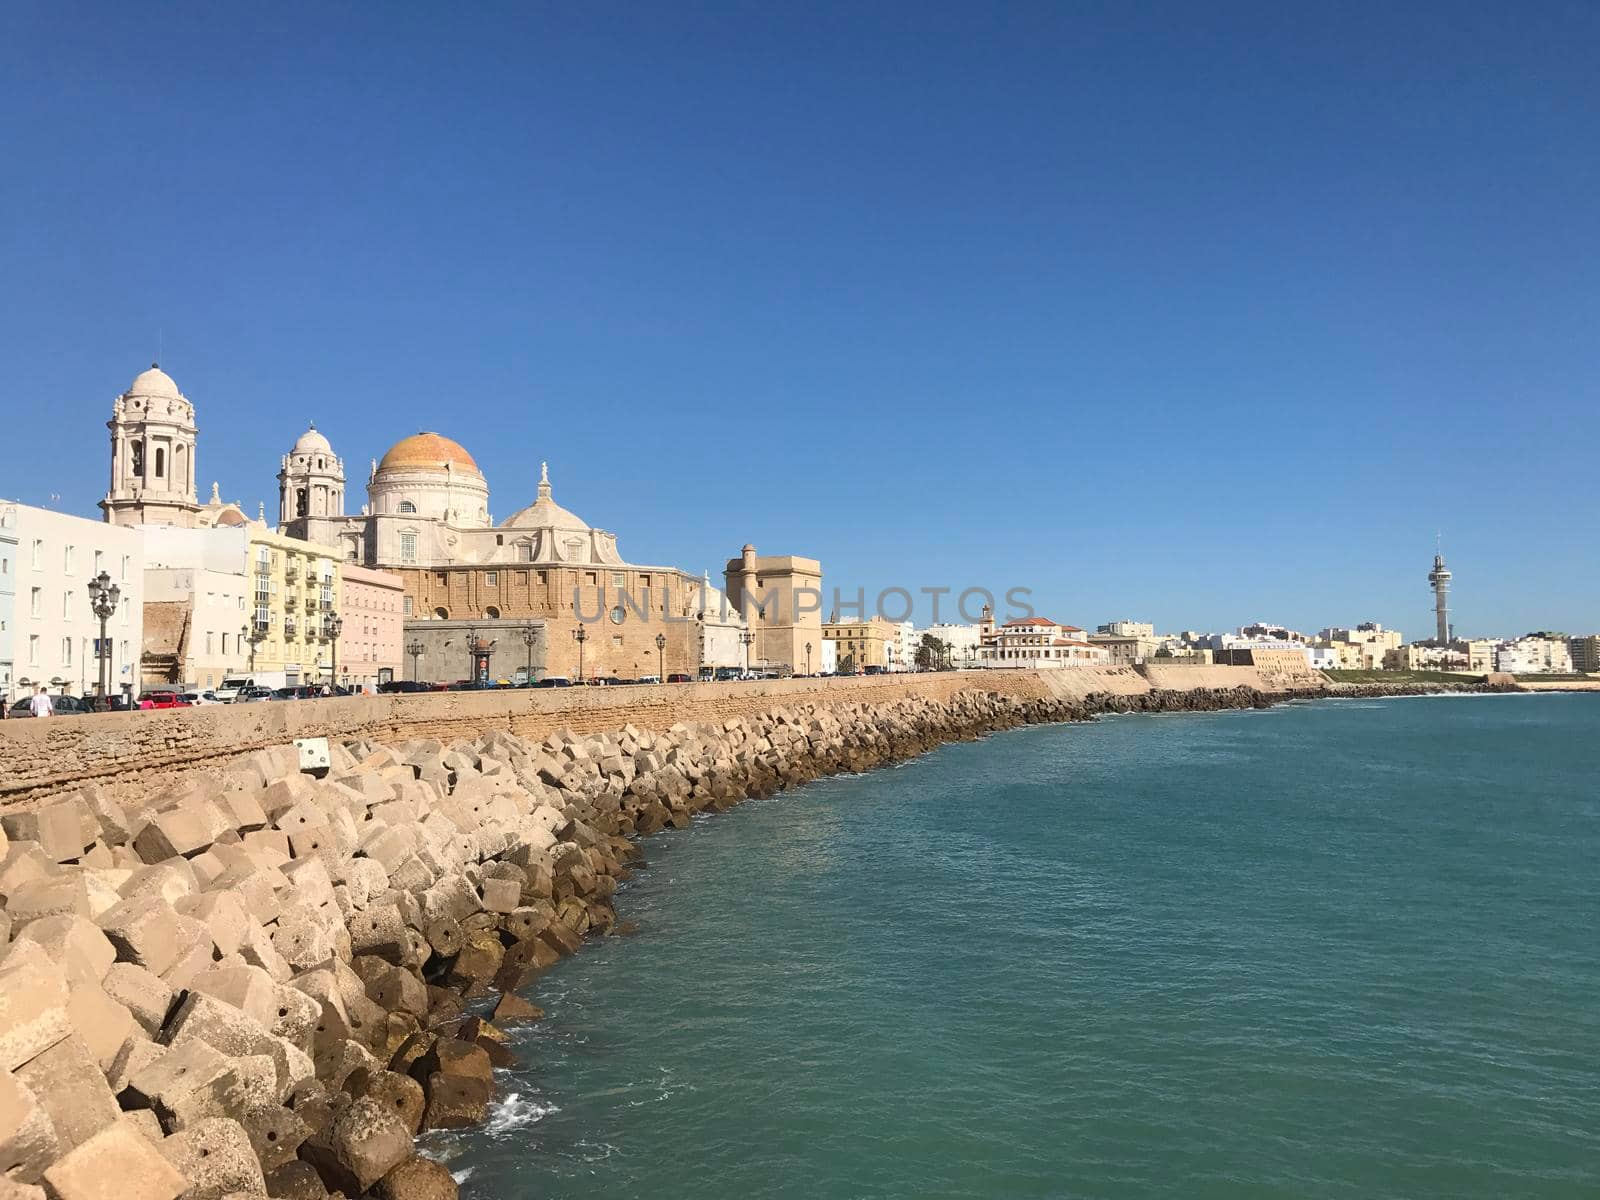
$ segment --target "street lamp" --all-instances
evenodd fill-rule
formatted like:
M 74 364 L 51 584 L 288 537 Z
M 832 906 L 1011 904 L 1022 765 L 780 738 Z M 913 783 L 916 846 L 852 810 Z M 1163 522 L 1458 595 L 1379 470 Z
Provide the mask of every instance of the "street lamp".
M 806 655 L 807 674 L 808 678 L 811 674 L 812 643 L 808 642 L 804 646 Z
M 339 687 L 337 654 L 338 648 L 338 640 L 343 624 L 342 617 L 335 612 L 328 617 L 325 623 L 325 632 L 331 644 L 331 669 L 332 681 L 335 688 Z
M 753 632 L 747 630 L 740 635 L 740 640 L 745 649 L 745 674 L 750 675 L 750 648 L 755 640 L 755 636 Z
M 259 619 L 255 619 L 241 628 L 241 639 L 247 642 L 249 646 L 249 671 L 253 676 L 257 645 L 266 638 L 266 624 Z
M 406 645 L 405 650 L 413 658 L 413 682 L 417 682 L 419 678 L 419 672 L 418 661 L 425 648 L 424 644 L 418 638 L 414 638 Z
M 88 584 L 92 610 L 100 624 L 100 637 L 98 646 L 99 672 L 99 697 L 102 703 L 107 703 L 109 684 L 109 647 L 107 635 L 107 623 L 117 607 L 120 595 L 120 586 L 112 582 L 107 572 L 103 571 Z
M 586 627 L 581 622 L 573 632 L 573 636 L 578 645 L 579 655 L 579 684 L 585 683 L 584 670 L 584 645 L 587 639 Z
M 664 663 L 664 650 L 667 640 L 664 633 L 658 633 L 654 640 L 658 653 L 658 670 L 657 683 L 665 682 Z
M 526 622 L 521 629 L 521 635 L 527 649 L 527 682 L 533 683 L 533 648 L 538 639 L 538 626 L 531 622 Z

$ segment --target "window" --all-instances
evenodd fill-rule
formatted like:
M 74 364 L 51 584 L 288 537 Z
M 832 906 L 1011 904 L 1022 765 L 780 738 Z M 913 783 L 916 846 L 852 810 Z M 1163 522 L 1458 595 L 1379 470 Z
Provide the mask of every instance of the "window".
M 64 547 L 63 562 L 63 569 L 65 574 L 72 575 L 73 571 L 74 548 L 71 544 Z
M 72 666 L 72 639 L 68 637 L 62 639 L 61 648 L 61 662 L 63 666 L 68 667 Z
M 413 598 L 409 595 L 403 598 L 403 615 L 407 617 L 411 616 L 413 612 Z
M 69 590 L 62 593 L 62 619 L 70 621 L 72 616 L 72 605 L 71 607 L 72 594 Z
M 229 648 L 229 634 L 223 631 L 220 636 L 221 646 L 221 652 L 223 656 L 227 656 Z
M 503 535 L 497 534 L 496 537 L 496 546 L 504 546 L 504 539 Z
M 520 542 L 517 548 L 519 560 L 525 562 L 533 562 L 533 547 L 531 542 Z
M 405 532 L 400 534 L 400 543 L 401 559 L 403 563 L 415 563 L 417 559 L 417 537 L 416 533 Z
M 408 500 L 403 500 L 399 503 L 397 511 L 402 514 L 414 514 L 417 510 L 415 504 Z
M 524 585 L 528 583 L 528 572 L 523 571 L 516 572 L 515 582 L 520 585 Z
M 39 663 L 39 635 L 29 635 L 29 664 L 36 667 Z
M 497 587 L 497 572 L 493 571 L 487 571 L 484 580 L 486 586 L 493 587 Z
M 155 456 L 155 476 L 158 480 L 164 476 L 165 460 L 165 452 L 164 448 L 157 448 Z
M 131 443 L 130 449 L 131 455 L 131 473 L 136 477 L 142 478 L 144 474 L 144 448 L 142 440 L 136 440 Z
M 31 564 L 33 569 L 38 570 L 42 569 L 43 561 L 43 550 L 44 544 L 41 539 L 35 539 L 32 544 L 32 555 Z
M 42 618 L 42 588 L 31 588 L 30 601 L 30 615 L 35 618 Z
M 618 572 L 613 572 L 611 578 L 612 586 L 619 589 L 626 587 L 626 577 L 624 573 Z
M 209 657 L 213 652 L 213 632 L 207 631 L 205 635 L 205 652 Z

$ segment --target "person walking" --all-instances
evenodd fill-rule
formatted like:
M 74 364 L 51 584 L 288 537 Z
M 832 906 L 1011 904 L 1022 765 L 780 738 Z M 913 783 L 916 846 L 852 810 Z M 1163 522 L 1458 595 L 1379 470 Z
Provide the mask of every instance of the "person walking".
M 54 712 L 54 706 L 44 686 L 40 686 L 36 694 L 30 701 L 30 710 L 34 717 L 45 717 L 52 716 Z

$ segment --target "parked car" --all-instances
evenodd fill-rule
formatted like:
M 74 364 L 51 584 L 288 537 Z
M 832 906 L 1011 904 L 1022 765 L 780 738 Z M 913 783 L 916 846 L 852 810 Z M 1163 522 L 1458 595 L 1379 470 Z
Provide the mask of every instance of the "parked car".
M 862 673 L 866 675 L 874 675 L 886 673 L 886 666 L 875 664 L 864 665 Z
M 82 715 L 93 711 L 92 704 L 82 699 L 68 695 L 50 695 L 53 711 L 57 715 Z M 9 709 L 6 719 L 29 717 L 33 716 L 30 707 L 32 697 L 25 696 Z
M 272 689 L 261 687 L 252 686 L 242 688 L 237 692 L 232 703 L 247 703 L 269 701 L 275 698 Z
M 199 691 L 185 692 L 181 694 L 183 699 L 192 706 L 205 706 L 223 703 L 213 691 Z
M 691 676 L 685 673 L 672 673 L 667 676 L 667 683 L 688 683 L 693 681 Z
M 145 710 L 156 710 L 189 707 L 189 703 L 179 692 L 167 690 L 157 690 L 143 693 L 139 698 L 138 703 L 139 708 Z
M 270 699 L 277 701 L 286 701 L 300 698 L 300 688 L 293 686 L 286 686 L 271 690 Z
M 646 675 L 638 678 L 635 682 L 639 684 L 658 684 L 662 681 L 658 675 Z
M 571 678 L 560 676 L 547 676 L 532 685 L 539 688 L 561 688 L 574 686 Z

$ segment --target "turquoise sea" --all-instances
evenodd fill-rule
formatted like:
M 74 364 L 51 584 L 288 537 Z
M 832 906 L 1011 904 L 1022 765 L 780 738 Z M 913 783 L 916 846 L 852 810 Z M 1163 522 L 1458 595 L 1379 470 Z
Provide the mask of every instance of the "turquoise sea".
M 640 933 L 591 945 L 530 990 L 550 1019 L 518 1034 L 523 1067 L 508 1073 L 489 1128 L 432 1140 L 474 1198 L 1219 1197 L 1600 1197 L 1600 793 L 1590 759 L 1600 731 L 1600 696 L 1547 695 L 1324 702 L 1253 712 L 1131 717 L 1005 733 L 867 775 L 827 780 L 646 841 L 647 866 L 618 896 Z

